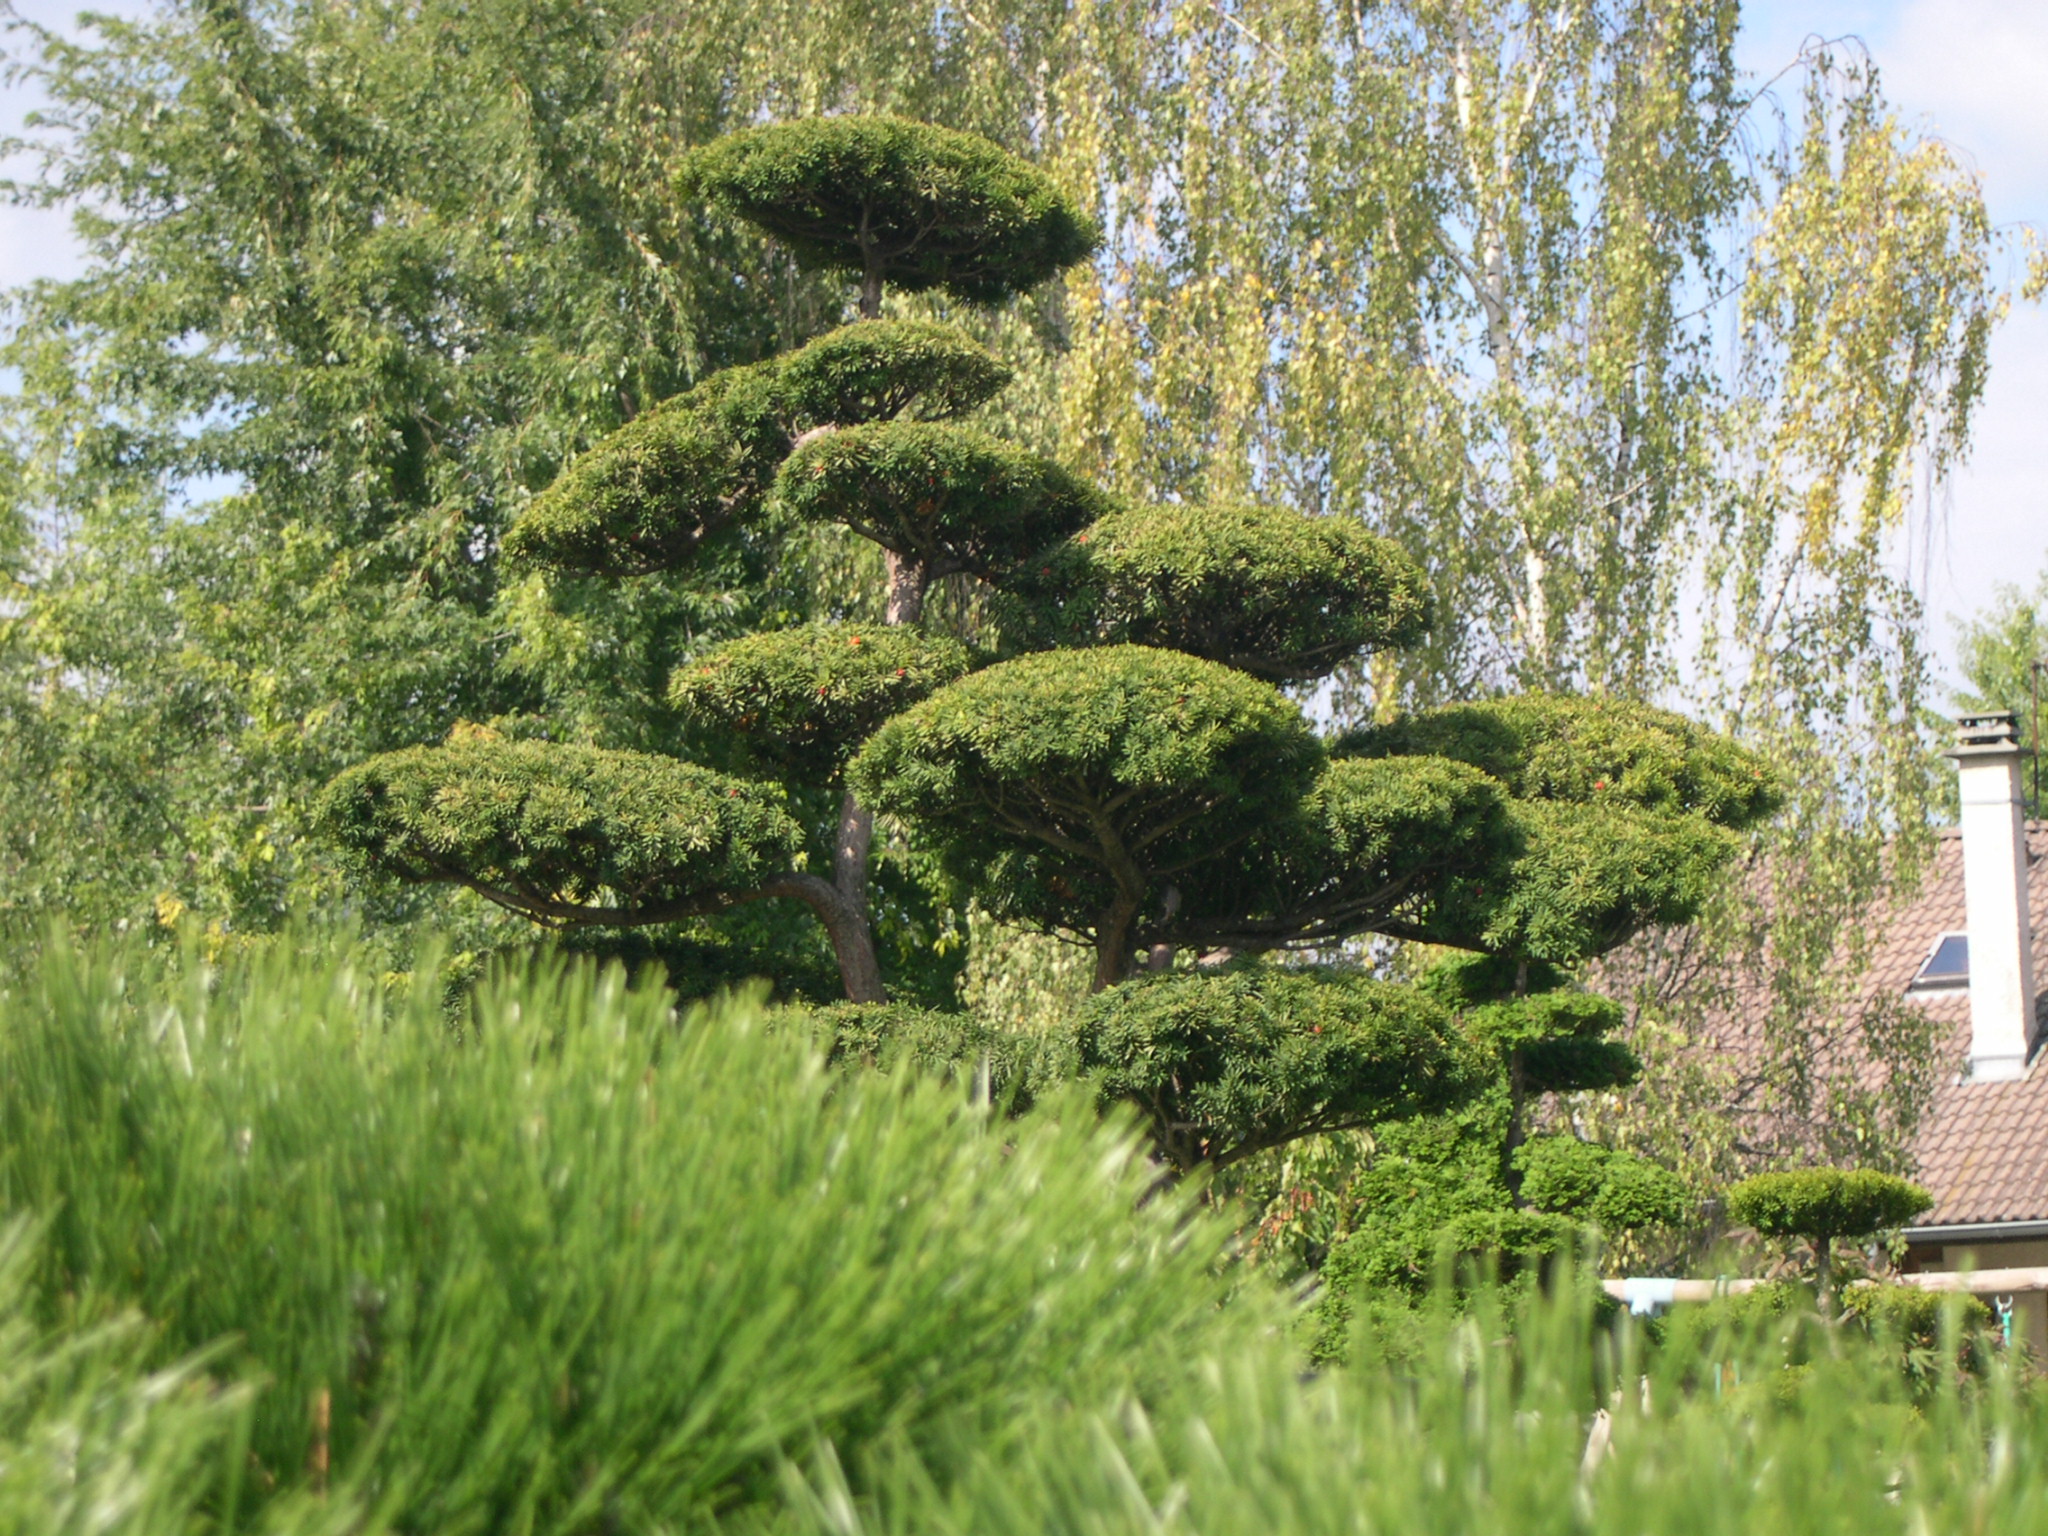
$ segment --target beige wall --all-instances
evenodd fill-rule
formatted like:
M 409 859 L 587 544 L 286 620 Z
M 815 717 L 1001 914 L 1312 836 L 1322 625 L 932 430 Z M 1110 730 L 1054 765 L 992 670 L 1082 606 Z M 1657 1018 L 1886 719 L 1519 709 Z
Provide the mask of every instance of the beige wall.
M 1976 1270 L 2019 1267 L 2048 1266 L 2048 1238 L 2003 1242 L 1982 1241 L 1964 1245 L 1916 1248 L 1919 1269 L 1927 1271 L 1956 1271 L 1966 1267 Z M 2027 1339 L 2038 1359 L 2048 1360 L 2048 1295 L 2037 1292 L 2014 1295 L 2014 1337 Z M 1985 1297 L 1988 1305 L 1994 1298 Z

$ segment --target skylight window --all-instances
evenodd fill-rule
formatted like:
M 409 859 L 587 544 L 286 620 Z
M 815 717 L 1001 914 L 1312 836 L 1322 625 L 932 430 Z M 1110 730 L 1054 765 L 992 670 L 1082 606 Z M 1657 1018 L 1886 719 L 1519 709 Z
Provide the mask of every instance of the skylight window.
M 1950 932 L 1940 936 L 1908 987 L 1908 992 L 1965 986 L 1969 979 L 1968 950 L 1968 935 L 1962 932 Z

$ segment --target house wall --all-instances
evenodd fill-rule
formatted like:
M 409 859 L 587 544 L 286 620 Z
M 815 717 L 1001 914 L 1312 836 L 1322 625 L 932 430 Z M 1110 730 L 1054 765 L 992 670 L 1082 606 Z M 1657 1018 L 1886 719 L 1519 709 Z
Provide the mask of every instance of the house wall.
M 1907 1268 L 1921 1271 L 1952 1272 L 1967 1268 L 1978 1270 L 2018 1267 L 2048 1266 L 2048 1238 L 2032 1238 L 2007 1242 L 1979 1241 L 1964 1245 L 1915 1245 L 1909 1253 Z M 2037 1292 L 2014 1295 L 2014 1337 L 2026 1339 L 2039 1359 L 2048 1360 L 2048 1295 Z

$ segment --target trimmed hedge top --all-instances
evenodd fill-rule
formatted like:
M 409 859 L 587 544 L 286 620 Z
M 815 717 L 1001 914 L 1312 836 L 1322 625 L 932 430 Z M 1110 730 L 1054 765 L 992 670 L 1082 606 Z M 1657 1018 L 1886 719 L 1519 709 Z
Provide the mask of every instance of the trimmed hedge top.
M 1171 503 L 1116 510 L 1018 572 L 1012 620 L 1033 645 L 1141 644 L 1189 652 L 1280 682 L 1323 676 L 1363 650 L 1413 645 L 1429 627 L 1433 604 L 1425 573 L 1398 544 L 1367 532 L 1354 518 L 1312 517 L 1269 505 Z
M 802 843 L 802 831 L 782 807 L 782 791 L 659 756 L 550 742 L 505 740 L 481 733 L 376 756 L 343 772 L 323 791 L 316 814 L 335 841 L 372 865 L 407 881 L 461 883 L 508 907 L 546 921 L 595 908 L 626 913 L 668 907 L 712 909 L 789 867 Z
M 1865 1237 L 1904 1226 L 1933 1205 L 1933 1196 L 1921 1186 L 1879 1171 L 1818 1168 L 1755 1175 L 1738 1183 L 1727 1191 L 1728 1210 L 1737 1220 L 1768 1236 L 1830 1240 Z
M 1012 370 L 957 327 L 924 321 L 871 319 L 840 327 L 778 360 L 777 392 L 783 417 L 793 434 L 818 425 L 852 426 L 909 416 L 919 419 L 942 419 L 969 411 L 1000 393 L 1012 379 Z
M 836 775 L 852 752 L 886 720 L 969 671 L 971 657 L 959 642 L 901 626 L 824 624 L 746 635 L 695 658 L 674 672 L 670 702 L 698 721 L 743 738 L 754 755 L 800 773 Z
M 811 441 L 785 461 L 776 487 L 781 503 L 802 518 L 840 523 L 888 550 L 923 563 L 931 577 L 962 571 L 995 576 L 1054 541 L 1097 519 L 1110 505 L 1104 492 L 1054 462 L 967 428 L 937 423 L 891 422 L 848 428 Z
M 992 905 L 1083 932 L 1110 898 L 1113 865 L 1145 877 L 1235 857 L 1295 803 L 1322 763 L 1321 749 L 1297 707 L 1273 688 L 1216 663 L 1172 652 L 1124 646 L 1026 656 L 968 675 L 882 726 L 853 761 L 848 777 L 866 805 L 913 820 L 940 843 L 950 864 L 984 890 Z
M 873 272 L 907 292 L 941 288 L 970 303 L 995 304 L 1042 282 L 1092 253 L 1100 239 L 1096 227 L 1044 173 L 979 136 L 891 117 L 813 118 L 744 130 L 690 152 L 679 171 L 679 190 L 687 198 L 708 199 L 786 243 L 802 267 L 860 275 Z
M 1691 814 L 1735 830 L 1755 826 L 1776 809 L 1780 798 L 1760 757 L 1679 715 L 1618 699 L 1531 693 L 1481 703 L 1440 708 L 1346 735 L 1336 749 L 1343 755 L 1433 754 L 1473 764 L 1505 783 L 1518 798 Z
M 1313 1134 L 1442 1109 L 1464 1094 L 1469 1063 L 1452 1014 L 1416 988 L 1332 970 L 1247 967 L 1217 972 L 1179 972 L 1129 981 L 1088 999 L 1071 1024 L 1079 1067 L 1095 1073 L 1104 1098 L 1128 1100 L 1146 1115 L 1162 1155 L 1183 1170 L 1204 1161 L 1218 1167 L 1257 1150 Z
M 571 462 L 525 510 L 505 536 L 503 551 L 509 561 L 609 577 L 637 575 L 684 566 L 704 541 L 758 511 L 789 441 L 776 421 L 772 364 L 726 371 L 608 435 Z

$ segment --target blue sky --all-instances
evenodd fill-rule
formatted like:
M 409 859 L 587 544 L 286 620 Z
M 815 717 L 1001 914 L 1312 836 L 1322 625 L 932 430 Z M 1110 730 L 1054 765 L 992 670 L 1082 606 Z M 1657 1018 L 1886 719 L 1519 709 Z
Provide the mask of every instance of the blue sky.
M 2048 233 L 2048 0 L 1753 0 L 1745 6 L 1740 62 L 1763 76 L 1777 73 L 1810 37 L 1861 37 L 1881 69 L 1887 93 L 1909 122 L 1944 139 L 1981 175 L 1992 215 L 2002 225 L 2032 224 Z M 2048 564 L 2048 472 L 2042 468 L 2043 415 L 2048 409 L 2048 311 L 2018 308 L 1995 340 L 1987 394 L 1976 425 L 1973 457 L 1900 544 L 1899 559 L 1926 603 L 1933 649 L 1944 659 L 1953 651 L 1951 617 L 1987 605 L 1999 583 L 2030 585 Z M 77 259 L 62 217 L 0 207 L 0 286 L 76 271 Z M 63 23 L 80 8 L 76 0 L 13 0 L 16 13 L 46 23 Z M 142 0 L 99 0 L 93 9 L 132 14 L 148 8 Z M 15 122 L 26 103 L 18 95 L 0 102 L 0 121 Z

